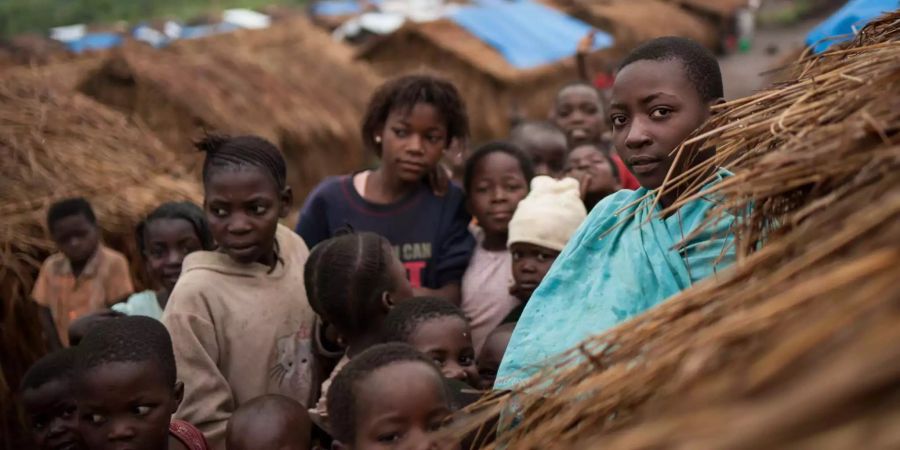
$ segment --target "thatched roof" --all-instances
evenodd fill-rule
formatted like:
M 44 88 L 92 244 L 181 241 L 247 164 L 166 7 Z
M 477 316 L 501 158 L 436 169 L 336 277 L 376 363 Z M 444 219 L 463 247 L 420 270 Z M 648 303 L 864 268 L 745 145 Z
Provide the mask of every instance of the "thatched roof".
M 186 177 L 179 168 L 173 155 L 152 135 L 133 125 L 123 115 L 70 90 L 53 88 L 55 82 L 40 76 L 6 76 L 0 82 L 0 204 L 0 335 L 0 429 L 0 443 L 9 448 L 24 448 L 12 443 L 24 426 L 17 422 L 15 407 L 9 396 L 17 387 L 24 370 L 39 356 L 43 348 L 36 313 L 29 300 L 33 283 L 43 259 L 55 250 L 45 226 L 47 209 L 51 203 L 64 197 L 83 196 L 93 203 L 106 243 L 126 254 L 133 263 L 140 261 L 133 238 L 134 225 L 150 210 L 165 201 L 186 199 L 200 201 L 200 189 L 193 176 Z M 138 281 L 140 264 L 132 264 L 133 274 Z
M 495 448 L 712 449 L 802 448 L 835 449 L 900 447 L 900 271 L 900 65 L 900 11 L 868 25 L 853 44 L 801 62 L 797 78 L 750 97 L 728 103 L 685 147 L 716 144 L 717 156 L 680 180 L 668 180 L 663 190 L 694 181 L 679 202 L 698 196 L 699 174 L 713 166 L 726 165 L 736 174 L 715 188 L 725 201 L 718 213 L 744 212 L 737 232 L 739 261 L 727 275 L 687 290 L 642 315 L 586 342 L 513 396 L 502 396 L 481 406 L 497 410 L 513 403 L 520 414 L 515 428 L 500 434 Z
M 82 90 L 98 100 L 124 111 L 150 128 L 169 146 L 186 154 L 192 154 L 191 142 L 207 130 L 233 134 L 248 133 L 260 135 L 279 145 L 289 161 L 289 181 L 300 199 L 325 176 L 355 169 L 362 163 L 363 155 L 358 129 L 365 104 L 380 79 L 372 70 L 353 60 L 350 52 L 303 18 L 284 22 L 268 29 L 238 32 L 176 43 L 161 51 L 142 46 L 127 46 L 115 53 L 98 72 L 83 82 Z
M 442 19 L 424 23 L 408 23 L 396 32 L 368 44 L 359 51 L 358 57 L 369 62 L 384 75 L 391 75 L 426 70 L 447 78 L 455 83 L 467 102 L 473 136 L 477 140 L 494 139 L 507 136 L 511 115 L 517 110 L 532 118 L 546 118 L 556 90 L 562 85 L 577 78 L 574 58 L 568 58 L 532 69 L 522 70 L 513 66 L 495 49 L 452 21 Z M 573 54 L 577 42 L 572 42 Z
M 571 2 L 569 13 L 600 29 L 608 32 L 614 36 L 616 47 L 622 49 L 626 52 L 641 42 L 664 36 L 680 36 L 690 38 L 709 48 L 714 48 L 718 45 L 717 33 L 714 27 L 707 22 L 673 4 L 658 0 L 610 0 L 586 1 Z

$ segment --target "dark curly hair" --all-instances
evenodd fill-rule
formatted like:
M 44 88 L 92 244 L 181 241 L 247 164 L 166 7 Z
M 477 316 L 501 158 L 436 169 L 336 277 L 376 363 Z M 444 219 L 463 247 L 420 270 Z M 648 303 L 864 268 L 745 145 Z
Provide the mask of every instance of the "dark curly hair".
M 423 74 L 401 76 L 386 82 L 378 88 L 370 100 L 362 122 L 361 137 L 366 148 L 381 157 L 381 146 L 374 138 L 384 127 L 390 113 L 395 110 L 410 111 L 416 104 L 423 103 L 431 105 L 435 108 L 446 123 L 447 133 L 445 145 L 449 146 L 454 137 L 465 143 L 469 135 L 468 118 L 464 102 L 456 88 L 452 83 L 440 78 Z
M 79 197 L 75 198 L 70 198 L 61 200 L 54 203 L 49 208 L 47 216 L 47 223 L 48 229 L 52 230 L 56 222 L 64 218 L 77 215 L 81 215 L 87 219 L 90 224 L 96 225 L 97 222 L 95 214 L 91 205 L 85 198 Z
M 443 298 L 431 297 L 418 297 L 398 304 L 390 311 L 383 324 L 383 342 L 408 342 L 409 338 L 420 324 L 433 319 L 448 317 L 458 317 L 468 323 L 468 320 L 461 309 Z
M 69 379 L 75 369 L 77 361 L 77 353 L 75 347 L 67 347 L 46 355 L 34 363 L 26 372 L 21 381 L 20 391 L 32 389 L 37 389 L 44 385 L 53 381 Z
M 432 360 L 407 344 L 397 343 L 374 345 L 353 358 L 337 375 L 331 385 L 327 394 L 327 402 L 332 436 L 337 440 L 346 443 L 352 443 L 356 436 L 356 423 L 359 406 L 357 403 L 359 398 L 356 392 L 359 384 L 375 371 L 384 367 L 401 362 L 414 362 L 423 364 L 432 369 L 437 380 L 443 383 L 443 376 Z M 444 385 L 445 398 L 450 409 L 450 396 L 446 385 Z

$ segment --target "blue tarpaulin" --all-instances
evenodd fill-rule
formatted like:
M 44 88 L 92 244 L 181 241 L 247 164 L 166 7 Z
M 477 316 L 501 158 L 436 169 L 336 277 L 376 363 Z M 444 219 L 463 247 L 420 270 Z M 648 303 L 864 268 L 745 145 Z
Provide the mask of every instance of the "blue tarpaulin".
M 235 25 L 226 23 L 220 23 L 216 24 L 206 25 L 188 26 L 182 27 L 178 39 L 192 39 L 205 37 L 237 30 L 239 28 Z
M 362 8 L 358 2 L 354 0 L 329 0 L 315 3 L 312 8 L 312 14 L 316 16 L 340 16 L 356 14 L 362 12 Z
M 807 46 L 814 46 L 815 53 L 821 53 L 834 43 L 845 41 L 850 39 L 852 35 L 870 21 L 884 13 L 900 8 L 900 0 L 850 0 L 839 10 L 807 34 L 806 41 Z
M 120 46 L 122 43 L 122 37 L 114 33 L 89 33 L 77 39 L 65 42 L 66 47 L 71 51 L 75 53 L 80 53 L 86 51 L 107 49 Z
M 510 2 L 495 0 L 472 6 L 462 7 L 450 17 L 453 21 L 495 49 L 513 66 L 520 69 L 528 69 L 555 62 L 575 53 L 578 42 L 592 27 L 587 24 L 548 7 L 529 1 Z M 594 49 L 608 48 L 613 44 L 613 38 L 609 34 L 597 31 Z

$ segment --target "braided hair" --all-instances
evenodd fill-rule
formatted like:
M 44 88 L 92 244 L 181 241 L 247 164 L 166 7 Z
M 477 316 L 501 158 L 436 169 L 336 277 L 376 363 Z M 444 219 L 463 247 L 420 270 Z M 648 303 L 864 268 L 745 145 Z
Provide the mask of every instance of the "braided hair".
M 390 267 L 392 256 L 390 243 L 384 237 L 368 232 L 340 235 L 322 242 L 314 247 L 305 265 L 304 280 L 310 304 L 314 311 L 327 322 L 332 324 L 343 334 L 353 336 L 367 332 L 375 325 L 371 319 L 378 316 L 382 293 L 396 289 L 395 282 L 390 272 Z
M 382 342 L 407 342 L 420 325 L 431 320 L 447 317 L 457 317 L 468 323 L 468 319 L 459 307 L 442 298 L 432 297 L 419 297 L 406 302 L 399 303 L 389 313 L 384 322 Z
M 148 224 L 154 221 L 162 219 L 181 219 L 190 223 L 204 250 L 214 250 L 215 244 L 207 220 L 203 211 L 200 207 L 193 203 L 188 201 L 181 202 L 167 202 L 162 204 L 147 215 L 145 219 L 138 223 L 136 227 L 135 234 L 136 242 L 141 255 L 144 255 L 146 251 L 146 228 Z
M 206 154 L 202 170 L 203 181 L 207 184 L 211 172 L 216 168 L 249 166 L 261 168 L 270 175 L 280 193 L 287 187 L 286 178 L 286 163 L 280 150 L 272 143 L 258 136 L 238 136 L 234 137 L 218 134 L 209 134 L 194 145 Z

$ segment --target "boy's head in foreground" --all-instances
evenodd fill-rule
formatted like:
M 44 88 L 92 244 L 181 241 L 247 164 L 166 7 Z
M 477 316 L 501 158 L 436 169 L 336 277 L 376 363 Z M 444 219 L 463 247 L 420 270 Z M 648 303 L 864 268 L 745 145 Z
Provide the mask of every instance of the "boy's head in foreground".
M 514 145 L 523 151 L 531 158 L 535 175 L 545 175 L 553 177 L 559 177 L 563 174 L 568 147 L 565 133 L 553 123 L 544 121 L 534 121 L 523 123 L 517 126 L 511 131 L 510 140 Z
M 229 419 L 226 432 L 226 450 L 306 450 L 310 449 L 311 425 L 307 410 L 297 401 L 281 395 L 266 395 L 256 398 L 240 406 Z
M 333 433 L 335 441 L 333 448 L 343 450 L 361 450 L 393 448 L 435 450 L 458 448 L 458 444 L 436 434 L 451 413 L 451 402 L 450 395 L 440 372 L 430 359 L 409 345 L 398 343 L 389 343 L 371 347 L 351 360 L 335 378 L 327 394 Z
M 209 135 L 195 145 L 206 154 L 202 171 L 204 190 L 204 207 L 211 232 L 221 251 L 240 264 L 258 263 L 274 268 L 278 259 L 275 243 L 275 235 L 279 219 L 286 217 L 293 199 L 291 188 L 286 184 L 286 165 L 283 156 L 277 147 L 264 139 L 256 136 L 239 136 Z
M 82 197 L 62 200 L 51 205 L 47 215 L 47 226 L 53 240 L 59 249 L 73 266 L 83 266 L 96 252 L 99 246 L 100 233 L 94 212 L 89 202 Z
M 183 396 L 183 385 L 176 381 L 175 361 L 171 338 L 162 323 L 152 318 L 140 316 L 126 316 L 99 323 L 90 330 L 79 345 L 80 359 L 78 374 L 79 428 L 86 443 L 91 450 L 117 449 L 126 447 L 137 450 L 166 450 L 169 444 L 169 422 Z
M 336 328 L 340 339 L 352 351 L 363 350 L 354 346 L 376 342 L 381 332 L 381 326 L 390 309 L 397 303 L 413 297 L 412 289 L 406 275 L 406 270 L 396 255 L 387 239 L 374 233 L 364 232 L 344 234 L 324 241 L 314 247 L 305 265 L 304 281 L 311 306 L 322 319 Z
M 723 83 L 717 60 L 708 50 L 688 39 L 677 37 L 664 37 L 652 40 L 633 50 L 621 63 L 612 91 L 609 115 L 616 150 L 644 188 L 656 189 L 662 184 L 674 160 L 673 150 L 710 117 L 710 108 L 723 100 Z M 674 175 L 679 174 L 697 162 L 697 155 L 684 155 Z
M 575 82 L 562 87 L 557 94 L 551 116 L 555 124 L 565 132 L 570 148 L 587 144 L 600 145 L 605 127 L 605 119 L 603 103 L 600 92 L 591 84 L 584 82 Z
M 392 309 L 384 323 L 385 342 L 405 342 L 420 352 L 430 357 L 439 368 L 445 377 L 462 381 L 477 389 L 480 384 L 475 363 L 475 355 L 469 323 L 462 311 L 450 302 L 441 298 L 419 297 L 398 305 Z
M 73 393 L 73 375 L 76 363 L 76 348 L 69 347 L 44 356 L 28 369 L 22 380 L 21 393 L 22 401 L 35 448 L 41 450 L 76 450 L 85 448 L 77 428 L 77 408 Z
M 542 281 L 557 257 L 586 217 L 586 209 L 580 197 L 578 182 L 571 178 L 556 180 L 552 178 L 539 176 L 532 180 L 531 192 L 519 205 L 509 225 L 509 235 L 508 244 L 513 260 L 512 267 L 514 282 L 511 293 L 523 302 L 527 302 L 534 291 Z
M 498 370 L 515 327 L 515 323 L 506 323 L 500 325 L 489 334 L 482 349 L 477 362 L 480 377 L 482 382 L 481 389 L 488 390 L 492 388 L 496 378 Z

